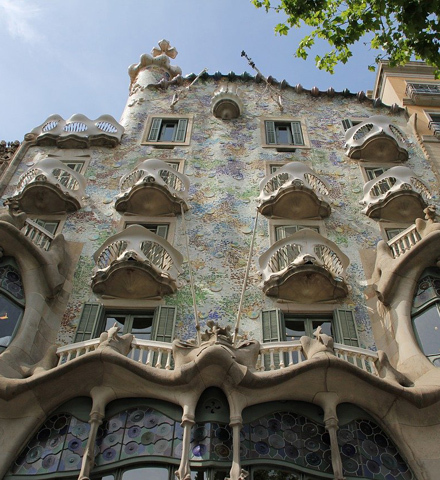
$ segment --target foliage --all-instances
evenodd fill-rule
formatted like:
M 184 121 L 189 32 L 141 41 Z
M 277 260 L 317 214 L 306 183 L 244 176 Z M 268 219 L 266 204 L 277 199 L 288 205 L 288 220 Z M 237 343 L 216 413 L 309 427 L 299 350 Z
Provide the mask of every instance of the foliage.
M 286 21 L 275 26 L 276 33 L 286 36 L 290 28 L 298 28 L 303 24 L 312 27 L 313 31 L 301 40 L 295 53 L 296 57 L 306 59 L 310 49 L 318 38 L 327 40 L 332 49 L 322 56 L 315 57 L 317 67 L 333 74 L 336 63 L 346 63 L 352 55 L 351 46 L 368 35 L 372 49 L 380 49 L 384 52 L 376 57 L 376 61 L 387 58 L 392 66 L 403 64 L 414 58 L 421 59 L 436 67 L 437 77 L 440 72 L 440 0 L 266 0 L 251 0 L 256 7 L 283 12 L 287 15 Z M 371 71 L 375 66 L 370 66 Z

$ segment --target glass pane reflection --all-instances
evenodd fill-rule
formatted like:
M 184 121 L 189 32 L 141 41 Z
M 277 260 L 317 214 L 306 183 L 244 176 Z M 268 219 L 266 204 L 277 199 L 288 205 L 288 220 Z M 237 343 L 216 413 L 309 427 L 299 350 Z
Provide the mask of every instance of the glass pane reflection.
M 414 318 L 414 327 L 417 333 L 421 347 L 426 355 L 435 355 L 440 353 L 440 318 L 437 305 L 433 305 L 420 315 Z
M 126 471 L 123 473 L 122 480 L 168 480 L 169 477 L 167 468 L 155 467 L 148 467 L 146 468 L 139 468 Z

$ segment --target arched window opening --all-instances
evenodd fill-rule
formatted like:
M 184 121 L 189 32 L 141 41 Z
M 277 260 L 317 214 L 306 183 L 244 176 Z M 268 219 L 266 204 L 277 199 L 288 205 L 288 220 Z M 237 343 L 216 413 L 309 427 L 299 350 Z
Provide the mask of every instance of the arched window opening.
M 18 329 L 24 310 L 25 301 L 24 290 L 19 270 L 15 260 L 11 257 L 3 257 L 0 262 L 0 353 L 8 347 Z
M 435 267 L 425 269 L 418 281 L 416 291 L 413 299 L 412 316 L 413 328 L 421 349 L 434 365 L 440 366 L 440 269 Z

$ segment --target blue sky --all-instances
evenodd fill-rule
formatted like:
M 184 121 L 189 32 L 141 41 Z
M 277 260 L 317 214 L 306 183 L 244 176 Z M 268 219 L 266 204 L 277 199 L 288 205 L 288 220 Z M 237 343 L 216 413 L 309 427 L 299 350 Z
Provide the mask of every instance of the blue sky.
M 130 64 L 137 63 L 141 54 L 150 52 L 160 39 L 167 38 L 180 54 L 171 63 L 181 67 L 184 74 L 199 73 L 205 66 L 210 74 L 217 72 L 254 73 L 240 53 L 244 49 L 264 75 L 286 80 L 292 85 L 299 83 L 309 89 L 315 86 L 323 90 L 331 86 L 337 91 L 347 88 L 353 92 L 372 89 L 375 75 L 367 70 L 367 65 L 373 62 L 376 53 L 361 45 L 355 49 L 354 57 L 347 65 L 338 67 L 333 76 L 315 69 L 313 58 L 318 51 L 314 51 L 307 61 L 294 58 L 292 54 L 305 31 L 293 31 L 286 37 L 275 36 L 273 28 L 284 17 L 254 7 L 249 0 L 169 0 L 165 1 L 139 0 L 0 0 L 0 40 L 2 59 L 0 82 L 0 140 L 22 140 L 25 133 L 44 122 L 50 114 L 59 113 L 64 119 L 81 112 L 92 120 L 107 112 L 119 120 L 126 102 L 129 83 L 127 69 Z

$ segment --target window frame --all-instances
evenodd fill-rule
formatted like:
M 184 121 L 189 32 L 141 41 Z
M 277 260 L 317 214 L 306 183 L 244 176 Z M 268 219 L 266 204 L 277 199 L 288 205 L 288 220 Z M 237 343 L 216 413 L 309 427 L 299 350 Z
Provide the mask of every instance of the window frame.
M 388 242 L 392 240 L 392 239 L 399 234 L 397 234 L 390 238 L 388 238 L 388 230 L 399 229 L 403 231 L 412 225 L 408 223 L 386 222 L 388 223 L 382 222 L 380 222 L 379 225 L 381 232 L 381 234 L 385 242 Z
M 348 117 L 341 120 L 342 127 L 344 131 L 345 132 L 354 126 L 358 125 L 368 119 L 370 117 Z
M 311 220 L 305 219 L 296 221 L 292 221 L 287 219 L 269 219 L 268 226 L 269 224 L 269 235 L 270 245 L 273 245 L 277 241 L 277 230 L 281 227 L 300 226 L 304 228 L 311 228 L 313 229 L 317 228 L 319 234 L 325 237 L 326 235 L 325 223 L 321 220 Z
M 121 219 L 119 226 L 119 231 L 125 230 L 128 226 L 133 225 L 139 225 L 148 228 L 147 224 L 148 225 L 153 225 L 157 226 L 162 225 L 167 225 L 168 229 L 166 237 L 160 237 L 165 239 L 169 243 L 173 245 L 176 228 L 176 217 L 157 217 L 147 216 L 133 215 L 125 214 Z
M 166 341 L 165 339 L 157 340 L 158 337 L 170 337 L 169 344 L 173 341 L 175 333 L 177 316 L 177 310 L 175 306 L 159 305 L 150 308 L 146 305 L 141 308 L 122 308 L 105 306 L 98 303 L 89 302 L 84 303 L 72 343 L 77 343 L 99 338 L 101 334 L 106 331 L 107 320 L 112 314 L 116 317 L 121 317 L 125 316 L 128 321 L 121 322 L 124 326 L 120 335 L 131 333 L 135 317 L 151 317 L 151 341 Z M 162 314 L 171 315 L 173 319 L 166 319 L 173 322 L 170 335 L 159 330 Z
M 21 300 L 17 298 L 11 293 L 2 287 L 0 282 L 0 296 L 5 299 L 19 309 L 20 309 L 20 313 L 16 321 L 12 331 L 7 345 L 0 345 L 0 354 L 4 352 L 12 343 L 17 333 L 23 319 L 25 313 L 26 305 L 26 299 L 25 295 L 24 286 L 23 287 L 23 299 Z M 2 258 L 0 262 L 0 266 L 9 265 L 18 272 L 19 278 L 23 286 L 23 282 L 20 270 L 17 263 L 13 257 L 6 256 Z M 4 313 L 7 315 L 7 312 Z
M 297 149 L 309 149 L 311 148 L 305 119 L 301 117 L 261 117 L 260 121 L 261 143 L 262 148 L 275 148 L 278 152 L 294 151 Z M 268 122 L 273 122 L 275 130 L 276 128 L 277 124 L 285 126 L 290 124 L 292 140 L 296 133 L 292 131 L 292 125 L 295 124 L 299 125 L 299 129 L 301 134 L 303 143 L 302 144 L 296 143 L 270 143 L 268 137 L 269 133 L 267 128 Z
M 428 123 L 428 127 L 432 134 L 433 136 L 437 131 L 437 135 L 440 130 L 440 109 L 438 110 L 431 111 L 427 110 L 424 110 L 424 113 L 427 119 Z M 438 125 L 437 129 L 433 128 L 433 125 Z M 438 121 L 436 118 L 433 117 L 438 117 Z
M 171 114 L 166 113 L 162 114 L 158 114 L 148 115 L 145 128 L 141 143 L 144 145 L 149 145 L 158 148 L 173 148 L 176 146 L 188 146 L 190 143 L 194 116 L 191 114 Z M 170 120 L 178 126 L 179 120 L 186 120 L 186 125 L 184 139 L 183 141 L 179 141 L 167 140 L 163 141 L 159 140 L 150 140 L 152 129 L 157 127 L 158 131 L 157 138 L 159 138 L 163 126 L 162 121 Z M 161 121 L 160 125 L 156 127 L 157 120 Z

